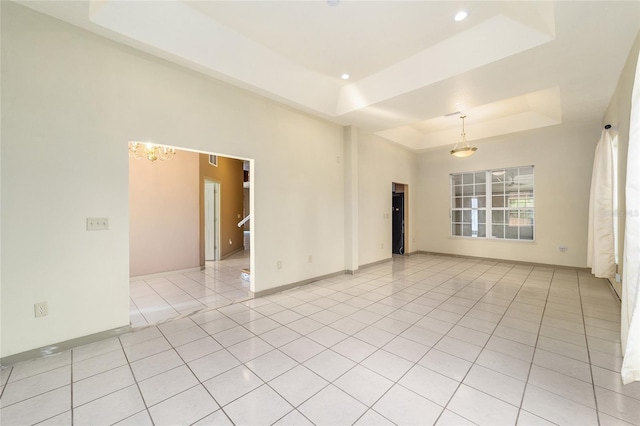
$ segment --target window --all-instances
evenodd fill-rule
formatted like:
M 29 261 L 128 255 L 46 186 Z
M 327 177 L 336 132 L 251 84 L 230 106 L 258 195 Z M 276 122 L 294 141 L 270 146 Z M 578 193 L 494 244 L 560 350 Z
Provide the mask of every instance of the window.
M 534 237 L 534 166 L 528 166 L 475 172 L 451 174 L 451 236 L 460 237 L 485 238 L 532 241 Z
M 217 155 L 210 154 L 209 157 L 209 164 L 214 166 L 217 167 L 218 165 L 218 159 Z

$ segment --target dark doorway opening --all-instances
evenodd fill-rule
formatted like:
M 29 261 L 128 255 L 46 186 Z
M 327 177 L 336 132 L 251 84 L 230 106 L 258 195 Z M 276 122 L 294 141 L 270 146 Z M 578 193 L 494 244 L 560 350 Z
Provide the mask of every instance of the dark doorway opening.
M 396 192 L 395 187 L 394 189 L 392 203 L 392 254 L 404 255 L 405 251 L 405 228 L 404 207 L 405 203 L 404 196 L 405 196 L 404 192 Z

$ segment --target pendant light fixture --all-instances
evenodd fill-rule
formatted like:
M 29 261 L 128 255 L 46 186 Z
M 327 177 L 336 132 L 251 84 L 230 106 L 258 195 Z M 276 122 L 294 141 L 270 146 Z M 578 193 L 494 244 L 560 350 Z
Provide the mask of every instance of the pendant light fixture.
M 462 122 L 462 126 L 461 141 L 457 143 L 454 147 L 450 152 L 452 156 L 459 157 L 468 157 L 474 154 L 478 147 L 471 147 L 467 141 L 466 138 L 464 123 L 465 115 L 461 115 Z

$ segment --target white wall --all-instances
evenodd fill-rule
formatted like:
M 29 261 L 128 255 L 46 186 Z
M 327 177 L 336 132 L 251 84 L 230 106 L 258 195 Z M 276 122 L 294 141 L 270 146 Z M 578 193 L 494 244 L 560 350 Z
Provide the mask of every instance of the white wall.
M 337 158 L 343 156 L 342 127 L 298 112 L 70 26 L 10 2 L 1 2 L 2 12 L 2 220 L 1 302 L 2 306 L 2 357 L 128 324 L 129 262 L 128 160 L 127 140 L 147 141 L 255 160 L 253 173 L 252 228 L 256 261 L 253 271 L 256 292 L 344 269 L 344 170 Z M 110 218 L 110 230 L 105 232 L 86 232 L 85 219 L 93 216 Z M 48 301 L 50 316 L 34 319 L 33 303 Z M 276 268 L 277 260 L 282 262 L 282 270 Z
M 600 135 L 599 123 L 573 123 L 510 135 L 475 143 L 478 148 L 476 154 L 468 158 L 456 158 L 450 155 L 448 149 L 424 153 L 418 159 L 418 184 L 420 191 L 418 198 L 418 210 L 420 214 L 420 230 L 419 249 L 424 251 L 578 267 L 586 267 L 587 220 L 591 172 L 595 147 Z M 535 242 L 515 242 L 482 239 L 450 238 L 450 204 L 449 173 L 484 170 L 525 165 L 535 165 Z M 558 250 L 559 246 L 567 246 L 569 251 L 562 253 Z
M 363 132 L 359 132 L 358 139 L 358 161 L 359 203 L 358 207 L 359 237 L 358 245 L 359 249 L 359 265 L 365 265 L 392 257 L 392 182 L 407 184 L 409 188 L 409 207 L 408 216 L 409 224 L 408 247 L 407 252 L 415 251 L 413 242 L 417 237 L 417 224 L 419 220 L 415 212 L 418 211 L 416 194 L 421 190 L 417 188 L 415 177 L 416 169 L 416 155 L 377 136 Z

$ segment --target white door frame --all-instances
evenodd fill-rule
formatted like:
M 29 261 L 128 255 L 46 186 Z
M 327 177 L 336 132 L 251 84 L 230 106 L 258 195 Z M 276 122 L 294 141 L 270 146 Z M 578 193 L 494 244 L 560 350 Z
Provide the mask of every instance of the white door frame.
M 204 186 L 204 219 L 205 255 L 205 261 L 215 261 L 220 260 L 220 183 L 209 179 L 205 179 Z

